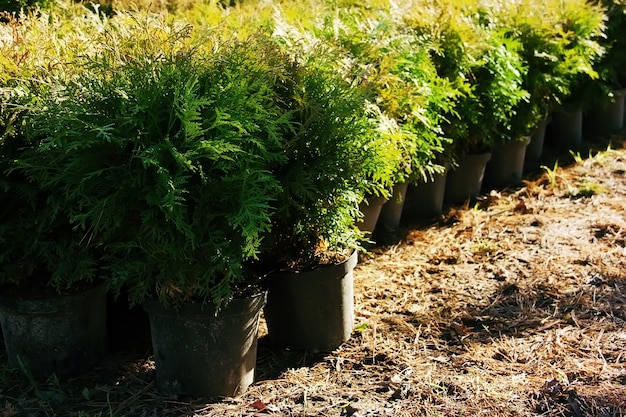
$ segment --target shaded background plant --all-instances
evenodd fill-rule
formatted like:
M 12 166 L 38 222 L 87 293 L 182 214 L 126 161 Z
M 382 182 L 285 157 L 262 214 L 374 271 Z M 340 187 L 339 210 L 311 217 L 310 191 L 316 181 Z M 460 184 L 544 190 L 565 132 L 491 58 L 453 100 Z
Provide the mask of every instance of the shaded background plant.
M 53 193 L 42 189 L 39 183 L 17 168 L 22 154 L 31 150 L 34 144 L 26 139 L 23 131 L 26 109 L 36 101 L 35 95 L 24 85 L 17 85 L 12 88 L 2 88 L 3 103 L 0 107 L 0 116 L 2 127 L 0 134 L 0 209 L 0 282 L 5 293 L 19 292 L 39 296 L 70 292 L 95 279 L 99 269 L 97 248 L 90 246 L 81 230 L 75 230 L 63 207 L 51 208 L 50 204 L 56 197 Z M 40 90 L 41 86 L 35 85 L 29 87 Z
M 595 59 L 593 63 L 593 68 L 597 73 L 597 79 L 587 81 L 584 86 L 584 90 L 590 101 L 589 105 L 590 109 L 597 105 L 604 108 L 608 102 L 613 99 L 616 92 L 626 86 L 626 11 L 626 3 L 622 0 L 604 0 L 600 2 L 604 10 L 606 20 L 601 34 L 595 40 L 603 49 L 603 54 Z
M 97 279 L 101 268 L 99 249 L 87 239 L 84 230 L 76 229 L 64 204 L 52 190 L 44 189 L 39 181 L 33 177 L 22 163 L 22 156 L 37 149 L 38 143 L 28 136 L 28 128 L 33 112 L 58 89 L 57 80 L 66 78 L 71 70 L 65 63 L 78 50 L 87 55 L 89 50 L 86 33 L 97 33 L 102 24 L 98 18 L 82 8 L 75 8 L 72 15 L 63 17 L 42 10 L 21 14 L 19 20 L 14 16 L 9 17 L 0 30 L 0 167 L 0 282 L 13 285 L 3 287 L 5 291 L 19 291 L 32 295 L 72 292 Z

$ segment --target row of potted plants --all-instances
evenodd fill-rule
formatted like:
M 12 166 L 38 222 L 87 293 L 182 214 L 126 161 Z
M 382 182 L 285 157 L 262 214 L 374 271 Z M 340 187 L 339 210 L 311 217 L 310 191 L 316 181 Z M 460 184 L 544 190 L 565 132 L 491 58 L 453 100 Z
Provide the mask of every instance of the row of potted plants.
M 290 346 L 301 346 L 292 329 L 309 329 L 314 322 L 329 323 L 311 306 L 313 318 L 294 323 L 301 307 L 299 301 L 280 296 L 283 281 L 293 281 L 279 271 L 300 272 L 342 262 L 348 269 L 334 279 L 351 291 L 351 272 L 362 233 L 354 225 L 364 193 L 384 193 L 380 168 L 387 163 L 385 138 L 394 134 L 379 122 L 376 109 L 368 105 L 363 91 L 347 83 L 334 69 L 329 52 L 320 44 L 290 55 L 269 33 L 258 32 L 244 39 L 224 39 L 219 33 L 194 31 L 183 22 L 134 12 L 105 22 L 94 17 L 81 20 L 87 42 L 64 42 L 65 51 L 53 50 L 48 57 L 33 55 L 31 60 L 55 61 L 55 54 L 74 57 L 45 67 L 32 62 L 20 67 L 29 77 L 8 77 L 4 84 L 2 162 L 3 184 L 2 255 L 3 296 L 12 299 L 26 295 L 42 296 L 46 285 L 58 293 L 72 292 L 93 282 L 103 282 L 109 291 L 128 294 L 130 303 L 142 303 L 150 313 L 159 391 L 166 394 L 235 394 L 252 382 L 258 321 L 267 286 L 273 288 L 267 303 L 268 326 L 276 328 L 274 339 Z M 327 349 L 336 347 L 352 333 L 351 292 L 339 300 L 342 307 L 337 333 L 311 340 L 308 349 Z M 61 334 L 61 326 L 53 325 L 57 338 L 44 337 L 41 357 L 49 357 L 51 340 L 70 340 L 75 321 Z M 24 312 L 3 301 L 2 326 L 10 336 L 11 319 Z M 72 373 L 66 357 L 49 360 L 43 372 Z M 187 330 L 189 351 L 181 352 L 181 320 Z M 45 25 L 53 18 L 45 15 L 32 18 Z M 78 340 L 71 355 L 83 354 Z M 19 45 L 13 45 L 16 59 L 23 55 Z M 281 310 L 291 305 L 298 310 L 289 315 Z M 10 360 L 17 363 L 20 359 L 8 348 Z M 225 344 L 228 333 L 235 345 Z M 329 301 L 321 294 L 319 304 Z
M 503 3 L 453 0 L 445 2 L 373 2 L 359 6 L 316 3 L 304 8 L 297 3 L 266 6 L 249 1 L 234 7 L 203 4 L 172 14 L 118 11 L 109 16 L 96 7 L 60 2 L 50 8 L 5 17 L 0 36 L 0 141 L 0 317 L 11 364 L 67 375 L 89 367 L 103 352 L 103 336 L 88 336 L 93 346 L 89 355 L 83 341 L 67 342 L 88 321 L 103 327 L 102 301 L 82 301 L 81 308 L 90 320 L 66 313 L 67 307 L 46 307 L 57 336 L 40 337 L 41 343 L 9 344 L 25 329 L 42 328 L 23 318 L 36 306 L 15 306 L 16 299 L 49 298 L 53 294 L 75 294 L 88 287 L 101 298 L 106 290 L 144 306 L 150 314 L 159 389 L 164 394 L 230 395 L 243 391 L 253 380 L 258 318 L 264 305 L 270 336 L 278 345 L 315 350 L 334 349 L 349 337 L 352 330 L 352 269 L 370 230 L 363 226 L 363 211 L 373 197 L 389 198 L 398 184 L 428 182 L 448 168 L 459 173 L 464 155 L 519 141 L 586 82 L 600 74 L 595 65 L 602 52 L 601 37 L 607 10 L 579 0 L 541 2 L 530 0 Z M 58 344 L 71 344 L 68 353 L 51 358 L 36 351 L 54 352 Z M 191 352 L 182 352 L 180 337 L 187 334 Z M 319 272 L 338 265 L 337 277 Z M 228 339 L 235 345 L 218 350 Z M 460 198 L 473 194 L 463 189 Z
M 406 1 L 390 4 L 379 2 L 316 10 L 316 18 L 309 22 L 304 11 L 294 15 L 286 5 L 273 24 L 278 33 L 303 38 L 312 33 L 349 53 L 348 72 L 353 79 L 367 82 L 374 101 L 399 127 L 399 138 L 396 143 L 401 150 L 401 163 L 395 166 L 394 184 L 427 184 L 450 170 L 445 183 L 446 201 L 458 203 L 479 193 L 483 176 L 494 186 L 520 181 L 523 167 L 524 153 L 533 135 L 555 113 L 559 115 L 575 103 L 606 100 L 611 94 L 583 94 L 589 85 L 595 85 L 602 67 L 622 68 L 615 60 L 600 61 L 607 47 L 604 8 L 581 1 L 563 2 L 483 2 L 468 0 L 452 0 L 444 2 Z M 382 210 L 396 206 L 395 202 L 404 200 L 394 197 Z M 394 222 L 380 219 L 392 227 L 397 226 L 397 216 Z M 514 162 L 498 163 L 502 158 L 514 158 Z M 533 148 L 541 150 L 541 144 L 533 143 Z M 401 213 L 401 205 L 391 212 Z M 364 230 L 371 231 L 373 222 Z

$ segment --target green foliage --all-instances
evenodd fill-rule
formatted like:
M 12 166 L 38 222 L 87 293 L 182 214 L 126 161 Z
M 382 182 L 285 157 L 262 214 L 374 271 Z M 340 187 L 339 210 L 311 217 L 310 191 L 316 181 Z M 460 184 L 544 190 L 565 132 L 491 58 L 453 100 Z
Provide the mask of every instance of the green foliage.
M 67 50 L 65 46 L 83 43 L 78 40 L 83 29 L 94 21 L 79 23 L 74 34 L 68 34 L 67 23 L 46 13 L 22 15 L 20 22 L 12 17 L 1 28 L 3 34 L 0 57 L 0 94 L 2 98 L 0 106 L 0 222 L 0 283 L 18 284 L 23 281 L 30 282 L 33 288 L 39 291 L 49 285 L 59 292 L 69 291 L 76 282 L 96 280 L 99 269 L 98 263 L 99 253 L 96 247 L 87 245 L 84 232 L 74 229 L 71 221 L 63 210 L 49 211 L 49 200 L 55 197 L 53 192 L 43 189 L 24 172 L 17 170 L 17 163 L 23 151 L 29 149 L 32 144 L 26 138 L 25 125 L 29 115 L 29 109 L 39 106 L 42 98 L 49 94 L 52 89 L 52 76 L 61 73 L 60 57 Z
M 40 7 L 44 8 L 50 5 L 51 0 L 0 0 L 0 12 L 5 11 L 11 13 L 18 13 L 24 10 L 27 10 L 31 8 Z
M 134 303 L 151 294 L 173 303 L 194 299 L 225 303 L 238 288 L 249 281 L 249 266 L 274 258 L 279 267 L 307 268 L 342 256 L 358 246 L 363 236 L 353 223 L 361 216 L 357 207 L 366 195 L 387 195 L 396 181 L 426 178 L 462 153 L 488 149 L 499 141 L 518 139 L 561 103 L 588 98 L 599 75 L 602 90 L 622 80 L 624 6 L 620 0 L 604 0 L 605 9 L 582 0 L 448 0 L 256 2 L 170 0 L 144 1 L 104 0 L 97 6 L 62 0 L 12 16 L 7 13 L 0 27 L 0 277 L 4 282 L 41 276 L 60 292 L 105 270 L 114 292 L 127 287 Z
M 245 263 L 256 257 L 262 238 L 270 230 L 271 203 L 281 186 L 269 170 L 283 161 L 281 133 L 290 130 L 288 114 L 279 108 L 275 85 L 283 80 L 280 65 L 288 64 L 265 35 L 242 42 L 193 37 L 188 26 L 165 22 L 148 15 L 130 14 L 115 20 L 97 40 L 96 54 L 74 61 L 75 76 L 57 80 L 60 86 L 31 111 L 28 133 L 32 145 L 17 161 L 20 170 L 45 190 L 54 191 L 46 206 L 50 215 L 67 212 L 76 230 L 82 230 L 91 244 L 102 246 L 111 288 L 117 292 L 127 287 L 132 302 L 140 302 L 147 296 L 158 296 L 164 303 L 192 300 L 227 302 L 239 284 L 247 280 Z
M 550 188 L 553 189 L 555 188 L 557 184 L 558 172 L 559 167 L 558 164 L 558 160 L 556 160 L 554 165 L 552 169 L 544 165 L 540 166 L 545 172 L 547 177 L 548 177 Z
M 329 41 L 338 45 L 349 52 L 349 71 L 354 79 L 368 89 L 371 99 L 389 119 L 398 126 L 395 141 L 389 145 L 397 147 L 399 154 L 395 159 L 396 164 L 393 182 L 412 181 L 430 176 L 442 167 L 435 162 L 441 162 L 444 144 L 448 142 L 441 129 L 444 114 L 451 109 L 456 90 L 443 78 L 439 77 L 430 56 L 431 45 L 424 40 L 416 37 L 405 31 L 398 16 L 386 11 L 373 12 L 356 6 L 338 10 L 332 19 L 328 18 L 323 28 L 323 35 Z
M 578 90 L 580 84 L 587 84 L 598 76 L 595 67 L 597 61 L 603 50 L 599 39 L 602 35 L 604 15 L 599 7 L 585 1 L 575 0 L 565 2 L 557 1 L 522 0 L 514 2 L 503 2 L 497 7 L 492 8 L 494 18 L 500 26 L 509 28 L 512 36 L 520 40 L 522 47 L 521 54 L 528 69 L 523 85 L 530 95 L 530 100 L 517 108 L 518 115 L 514 121 L 520 131 L 547 117 L 559 104 L 576 99 L 569 97 Z
M 454 108 L 447 111 L 444 133 L 453 139 L 454 155 L 472 152 L 479 152 L 490 149 L 496 142 L 508 138 L 507 134 L 511 129 L 511 121 L 517 104 L 528 99 L 527 92 L 521 87 L 526 68 L 519 54 L 520 43 L 496 26 L 492 25 L 485 15 L 485 11 L 477 3 L 449 1 L 429 7 L 412 9 L 404 15 L 406 24 L 416 35 L 430 40 L 434 46 L 431 55 L 439 75 L 459 91 Z
M 277 202 L 271 238 L 264 247 L 264 260 L 283 268 L 310 268 L 319 265 L 323 260 L 346 254 L 358 247 L 363 235 L 355 226 L 354 219 L 359 216 L 358 204 L 366 193 L 381 193 L 381 184 L 373 177 L 371 162 L 380 159 L 376 138 L 380 133 L 377 118 L 372 115 L 361 89 L 356 88 L 344 79 L 333 63 L 338 57 L 319 44 L 306 49 L 297 49 L 297 64 L 292 69 L 292 84 L 284 90 L 284 101 L 294 114 L 294 130 L 285 143 L 286 163 L 274 172 L 282 184 L 282 192 Z
M 602 57 L 598 64 L 601 79 L 606 81 L 613 89 L 622 88 L 626 86 L 626 2 L 623 0 L 603 0 L 602 3 L 606 11 L 607 19 L 606 24 L 605 37 L 601 43 L 606 48 L 606 52 Z
M 562 59 L 561 68 L 566 75 L 568 93 L 564 101 L 568 103 L 575 103 L 585 108 L 593 105 L 596 95 L 594 91 L 599 75 L 594 67 L 605 51 L 599 41 L 603 35 L 605 15 L 600 7 L 580 0 L 571 0 L 562 4 L 559 15 L 560 21 L 557 25 L 560 31 L 559 36 L 567 42 Z
M 330 12 L 327 10 L 319 17 L 327 22 L 319 26 L 315 25 L 309 32 L 290 24 L 282 13 L 276 15 L 273 21 L 274 36 L 282 41 L 289 50 L 293 51 L 301 62 L 329 75 L 325 76 L 325 81 L 330 83 L 339 82 L 347 89 L 352 90 L 349 94 L 353 98 L 345 102 L 342 106 L 350 106 L 352 110 L 366 115 L 369 120 L 368 132 L 362 131 L 362 126 L 355 126 L 355 132 L 361 132 L 362 140 L 354 143 L 355 147 L 350 152 L 356 155 L 362 155 L 360 163 L 364 177 L 362 184 L 368 194 L 387 196 L 398 176 L 399 167 L 403 162 L 403 156 L 400 147 L 402 132 L 396 121 L 390 118 L 377 104 L 372 81 L 365 79 L 365 71 L 352 53 L 332 35 L 334 22 L 328 22 Z
M 600 184 L 589 182 L 582 180 L 574 187 L 568 187 L 568 195 L 573 198 L 589 198 L 595 195 L 600 194 L 606 192 L 606 189 Z
M 626 85 L 626 3 L 622 0 L 602 0 L 600 3 L 604 9 L 606 18 L 603 33 L 596 36 L 596 40 L 605 52 L 593 61 L 593 69 L 597 74 L 597 78 L 587 79 L 581 83 L 579 95 L 585 103 L 587 108 L 592 108 L 596 106 L 605 107 L 610 101 L 614 99 L 616 90 L 623 89 Z

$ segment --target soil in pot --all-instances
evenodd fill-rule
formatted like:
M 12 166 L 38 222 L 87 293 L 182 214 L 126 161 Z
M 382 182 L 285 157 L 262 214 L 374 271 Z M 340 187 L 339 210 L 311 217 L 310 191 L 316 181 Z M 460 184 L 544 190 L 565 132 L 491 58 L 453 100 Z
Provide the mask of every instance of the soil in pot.
M 336 265 L 323 266 L 313 270 L 296 273 L 288 272 L 276 272 L 268 275 L 268 302 L 264 309 L 264 313 L 270 340 L 276 346 L 294 349 L 313 351 L 332 351 L 350 338 L 354 323 L 354 304 L 353 271 L 358 261 L 358 256 L 356 251 L 345 261 Z
M 185 395 L 213 398 L 238 395 L 246 391 L 249 385 L 253 383 L 256 364 L 259 320 L 261 311 L 266 300 L 266 292 L 249 297 L 235 298 L 216 314 L 214 306 L 200 303 L 189 303 L 176 308 L 163 306 L 156 300 L 148 300 L 143 304 L 149 316 L 156 371 L 156 387 L 161 395 L 173 397 Z
M 41 298 L 30 298 L 4 295 L 0 297 L 0 317 L 9 365 L 15 368 L 25 367 L 26 371 L 37 377 L 45 377 L 53 374 L 62 378 L 76 376 L 86 372 L 103 359 L 106 349 L 106 290 L 103 284 L 74 294 Z
M 480 154 L 467 154 L 460 158 L 457 167 L 449 172 L 446 179 L 444 198 L 444 202 L 456 203 L 460 204 L 479 195 L 481 190 L 484 175 L 487 162 L 491 159 L 491 153 L 484 153 Z

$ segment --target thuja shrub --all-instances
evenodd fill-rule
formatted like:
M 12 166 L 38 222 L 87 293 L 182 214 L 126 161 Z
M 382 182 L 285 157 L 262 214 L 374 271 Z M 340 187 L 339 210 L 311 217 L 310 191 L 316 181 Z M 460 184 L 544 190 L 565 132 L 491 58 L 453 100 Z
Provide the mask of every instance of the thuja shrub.
M 527 98 L 527 93 L 521 86 L 526 69 L 519 53 L 520 43 L 500 28 L 487 24 L 477 3 L 463 1 L 435 2 L 421 9 L 418 5 L 406 9 L 405 23 L 415 36 L 427 38 L 434 45 L 431 56 L 439 74 L 458 90 L 454 107 L 445 116 L 444 132 L 453 139 L 453 155 L 488 150 L 496 143 L 506 137 L 516 105 Z
M 626 38 L 624 35 L 624 28 L 626 28 L 626 3 L 619 0 L 603 0 L 602 4 L 605 9 L 607 18 L 606 22 L 605 35 L 600 41 L 601 45 L 605 47 L 605 53 L 599 62 L 599 71 L 601 79 L 605 81 L 610 88 L 616 89 L 623 88 L 626 84 Z
M 626 25 L 626 4 L 619 0 L 604 0 L 600 3 L 604 9 L 606 17 L 604 30 L 602 36 L 596 39 L 605 52 L 593 62 L 593 68 L 599 77 L 595 80 L 587 80 L 584 86 L 590 107 L 596 105 L 605 106 L 608 101 L 613 98 L 617 90 L 623 89 L 626 84 L 626 40 L 624 36 L 624 29 Z
M 99 249 L 90 243 L 84 230 L 76 230 L 65 206 L 49 204 L 56 196 L 54 190 L 45 189 L 32 177 L 30 168 L 36 169 L 47 164 L 47 160 L 42 160 L 37 166 L 27 167 L 22 156 L 38 147 L 38 143 L 29 137 L 28 129 L 33 112 L 40 111 L 45 102 L 61 87 L 59 81 L 75 75 L 67 62 L 78 54 L 89 54 L 91 44 L 87 34 L 96 34 L 102 26 L 100 19 L 84 8 L 77 7 L 60 16 L 50 11 L 36 10 L 9 17 L 0 27 L 0 207 L 0 282 L 30 289 L 31 293 L 39 291 L 71 292 L 82 285 L 97 278 L 99 270 Z
M 163 303 L 174 304 L 194 300 L 222 304 L 253 281 L 245 265 L 256 257 L 264 235 L 269 229 L 275 200 L 281 184 L 271 171 L 284 160 L 282 133 L 291 130 L 288 113 L 279 106 L 276 84 L 285 81 L 282 65 L 288 65 L 269 37 L 260 34 L 244 41 L 224 40 L 210 35 L 200 36 L 184 23 L 149 14 L 131 13 L 116 16 L 101 35 L 94 38 L 96 54 L 72 61 L 76 76 L 58 81 L 60 86 L 30 116 L 28 134 L 35 146 L 21 156 L 22 171 L 55 196 L 48 203 L 51 212 L 67 208 L 76 229 L 83 230 L 89 241 L 103 249 L 108 285 L 116 294 L 125 288 L 133 304 L 157 296 Z
M 377 110 L 369 105 L 365 91 L 352 85 L 337 65 L 342 53 L 315 41 L 305 46 L 293 48 L 294 44 L 284 44 L 295 57 L 297 63 L 291 70 L 290 84 L 283 90 L 283 101 L 293 115 L 294 131 L 286 136 L 285 151 L 287 162 L 274 171 L 281 184 L 281 189 L 272 223 L 272 231 L 263 246 L 265 267 L 303 270 L 342 260 L 358 247 L 363 239 L 363 234 L 355 225 L 355 219 L 359 217 L 358 205 L 365 195 L 383 192 L 385 180 L 377 177 L 374 170 L 382 175 L 378 163 L 387 164 L 382 159 L 391 150 L 381 148 L 379 138 L 388 134 L 381 128 Z
M 354 81 L 366 85 L 372 101 L 378 106 L 385 116 L 398 126 L 397 137 L 394 145 L 400 151 L 400 158 L 392 183 L 412 181 L 429 176 L 442 169 L 442 154 L 446 141 L 441 128 L 444 113 L 450 111 L 456 91 L 447 80 L 439 76 L 430 55 L 432 45 L 404 30 L 397 12 L 390 10 L 374 10 L 353 5 L 328 15 L 318 30 L 327 41 L 338 45 L 347 51 L 349 57 L 348 64 Z
M 514 130 L 522 133 L 539 121 L 546 119 L 554 108 L 569 101 L 584 99 L 577 89 L 598 77 L 596 66 L 604 51 L 601 41 L 605 18 L 603 9 L 590 2 L 576 0 L 560 1 L 517 0 L 519 1 L 490 3 L 490 15 L 494 24 L 507 29 L 522 45 L 521 54 L 527 69 L 523 84 L 530 97 L 528 101 L 519 105 L 516 110 L 515 126 Z

